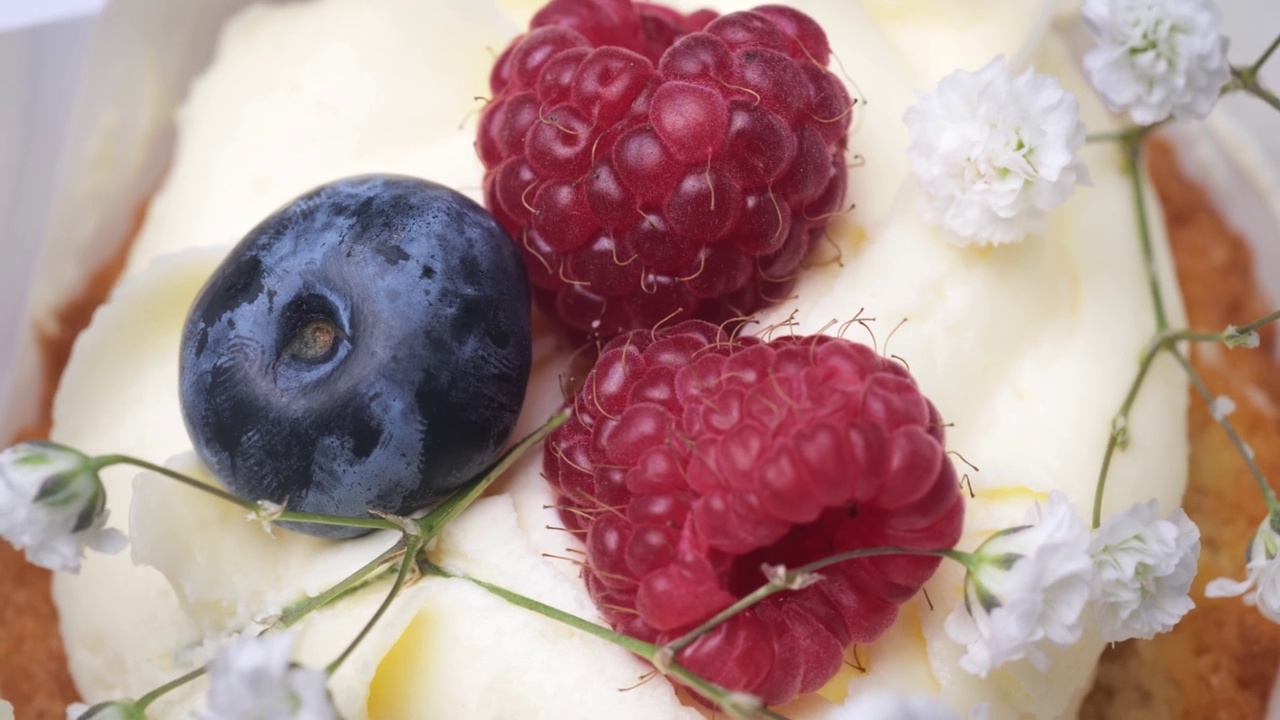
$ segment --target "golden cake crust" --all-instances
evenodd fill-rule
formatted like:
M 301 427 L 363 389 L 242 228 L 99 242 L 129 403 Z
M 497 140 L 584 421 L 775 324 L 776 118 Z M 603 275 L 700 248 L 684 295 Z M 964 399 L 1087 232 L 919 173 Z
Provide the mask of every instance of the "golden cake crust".
M 1204 544 L 1192 596 L 1196 606 L 1172 632 L 1148 641 L 1125 642 L 1103 655 L 1096 684 L 1081 714 L 1082 720 L 1125 718 L 1197 720 L 1254 720 L 1263 717 L 1280 662 L 1280 628 L 1237 599 L 1205 599 L 1204 584 L 1217 577 L 1243 578 L 1244 553 L 1266 511 L 1248 469 L 1222 429 L 1214 422 L 1201 398 L 1193 392 L 1189 417 L 1190 467 L 1184 508 L 1201 529 Z M 1204 191 L 1182 176 L 1172 149 L 1164 142 L 1150 144 L 1150 170 L 1166 211 L 1169 235 L 1191 327 L 1213 331 L 1254 319 L 1274 310 L 1255 281 L 1250 248 L 1216 211 Z M 1262 330 L 1262 346 L 1256 350 L 1228 350 L 1220 345 L 1199 344 L 1193 348 L 1193 362 L 1212 392 L 1235 399 L 1238 407 L 1230 421 L 1256 451 L 1256 460 L 1275 487 L 1280 478 L 1280 364 L 1275 360 L 1276 326 Z
M 1149 641 L 1124 642 L 1104 654 L 1096 684 L 1083 707 L 1082 720 L 1119 718 L 1248 720 L 1262 718 L 1280 660 L 1280 628 L 1237 599 L 1205 600 L 1202 587 L 1210 578 L 1243 575 L 1243 553 L 1264 511 L 1244 464 L 1197 396 L 1192 401 L 1189 427 L 1191 454 L 1186 509 L 1203 530 L 1204 546 L 1193 594 L 1197 606 L 1173 632 Z M 1166 211 L 1169 234 L 1192 328 L 1216 329 L 1250 320 L 1271 310 L 1254 278 L 1251 254 L 1246 243 L 1222 219 L 1204 192 L 1181 174 L 1170 146 L 1157 140 L 1150 145 L 1151 170 Z M 27 565 L 21 554 L 0 543 L 0 636 L 5 644 L 0 656 L 0 695 L 14 704 L 19 720 L 63 720 L 66 705 L 77 699 L 66 665 L 49 590 L 49 572 Z M 1195 348 L 1194 362 L 1214 392 L 1231 396 L 1239 407 L 1231 419 L 1257 450 L 1257 459 L 1270 478 L 1280 478 L 1280 365 L 1269 351 L 1276 343 L 1275 327 L 1263 330 L 1263 348 L 1253 352 L 1205 346 Z M 54 388 L 74 339 L 114 283 L 125 256 L 121 255 L 60 315 L 62 334 L 47 339 L 43 347 L 47 387 Z M 49 426 L 46 418 L 24 437 L 44 437 Z

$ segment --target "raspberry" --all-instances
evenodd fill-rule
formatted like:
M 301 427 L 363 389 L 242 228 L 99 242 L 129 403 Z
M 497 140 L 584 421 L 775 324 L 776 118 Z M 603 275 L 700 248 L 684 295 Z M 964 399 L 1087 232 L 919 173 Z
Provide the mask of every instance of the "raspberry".
M 959 539 L 964 509 L 955 471 L 945 454 L 941 418 L 904 368 L 851 341 L 823 336 L 780 338 L 767 343 L 753 337 L 731 338 L 714 325 L 694 319 L 660 333 L 633 331 L 609 341 L 573 403 L 573 417 L 547 439 L 543 472 L 559 492 L 562 522 L 586 542 L 585 584 L 604 617 L 617 630 L 650 642 L 669 643 L 764 583 L 761 564 L 781 564 L 792 568 L 851 549 L 891 545 L 919 549 L 949 548 Z M 893 623 L 899 605 L 913 596 L 938 566 L 935 557 L 895 555 L 844 561 L 823 570 L 821 581 L 804 589 L 776 594 L 738 615 L 684 649 L 677 659 L 695 672 L 730 689 L 751 692 L 772 706 L 822 687 L 840 668 L 847 645 L 874 641 Z
M 794 9 L 771 5 L 718 17 L 708 10 L 685 15 L 664 7 L 625 0 L 554 0 L 535 15 L 529 32 L 513 42 L 498 59 L 489 78 L 494 100 L 482 112 L 476 146 L 485 167 L 485 203 L 523 250 L 537 304 L 575 334 L 608 338 L 630 329 L 651 328 L 664 320 L 698 318 L 716 322 L 747 315 L 788 295 L 801 262 L 844 201 L 847 179 L 845 152 L 853 105 L 843 85 L 826 67 L 831 54 L 824 31 L 814 20 Z

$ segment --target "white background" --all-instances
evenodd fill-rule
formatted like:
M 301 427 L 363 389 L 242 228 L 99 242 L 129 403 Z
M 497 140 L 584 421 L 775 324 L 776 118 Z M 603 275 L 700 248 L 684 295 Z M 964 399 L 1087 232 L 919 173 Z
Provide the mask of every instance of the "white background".
M 37 25 L 92 15 L 105 6 L 107 0 L 0 0 L 0 33 Z

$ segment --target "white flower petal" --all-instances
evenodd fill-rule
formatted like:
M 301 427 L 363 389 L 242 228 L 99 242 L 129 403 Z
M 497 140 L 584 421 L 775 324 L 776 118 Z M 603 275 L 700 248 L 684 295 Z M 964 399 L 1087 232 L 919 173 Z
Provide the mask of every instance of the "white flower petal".
M 1180 508 L 1167 520 L 1159 520 L 1157 504 L 1153 501 L 1136 504 L 1110 519 L 1092 534 L 1090 550 L 1097 576 L 1095 610 L 1107 642 L 1117 642 L 1132 638 L 1148 639 L 1159 633 L 1169 631 L 1193 606 L 1189 593 L 1200 551 L 1199 530 Z
M 119 531 L 104 531 L 106 513 L 99 510 L 103 489 L 99 478 L 84 454 L 50 443 L 29 441 L 0 452 L 0 534 L 17 548 L 25 550 L 27 558 L 32 563 L 49 569 L 78 572 L 85 547 L 115 551 L 123 547 Z M 97 511 L 86 528 L 76 529 L 86 511 Z
M 1010 75 L 1001 57 L 974 73 L 958 71 L 942 79 L 933 94 L 925 95 L 903 115 L 912 139 L 907 159 L 920 184 L 925 220 L 942 226 L 948 239 L 957 244 L 998 244 L 1018 241 L 1044 227 L 1048 211 L 1060 205 L 1089 174 L 1077 156 L 1086 136 L 1075 99 L 1055 79 L 1028 71 L 1015 78 Z
M 1203 119 L 1211 111 L 1230 76 L 1230 67 L 1226 57 L 1228 41 L 1219 34 L 1220 16 L 1212 0 L 1086 0 L 1081 12 L 1084 25 L 1097 40 L 1098 46 L 1084 55 L 1085 72 L 1105 103 L 1115 112 L 1128 112 L 1132 120 L 1139 125 L 1153 124 L 1171 117 Z
M 1094 567 L 1088 551 L 1090 532 L 1064 495 L 1054 490 L 1045 506 L 1035 505 L 1027 512 L 1027 525 L 995 535 L 978 549 L 979 558 L 987 558 L 965 578 L 968 604 L 958 606 L 944 624 L 950 638 L 966 646 L 967 652 L 960 660 L 961 668 L 982 678 L 1003 664 L 1025 659 L 1042 672 L 1050 667 L 1044 644 L 1066 646 L 1076 643 L 1084 633 L 1082 614 L 1092 594 Z M 981 598 L 993 597 L 998 604 L 984 609 Z M 1010 567 L 996 559 L 1012 555 L 1017 557 Z
M 1238 581 L 1227 578 L 1217 578 L 1207 583 L 1204 592 L 1205 596 L 1209 598 L 1216 598 L 1237 597 L 1249 591 L 1253 586 L 1253 579 Z
M 292 666 L 290 660 L 294 639 L 290 632 L 260 636 L 242 635 L 220 651 L 209 667 L 208 709 L 198 715 L 203 720 L 239 720 L 243 718 L 266 720 L 336 720 L 336 715 L 326 689 L 324 674 L 316 670 Z
M 1254 605 L 1264 617 L 1280 624 L 1280 538 L 1269 515 L 1262 520 L 1247 551 L 1246 580 L 1238 581 L 1227 578 L 1218 578 L 1208 583 L 1205 590 L 1206 597 L 1219 598 L 1244 595 L 1243 600 L 1247 605 Z

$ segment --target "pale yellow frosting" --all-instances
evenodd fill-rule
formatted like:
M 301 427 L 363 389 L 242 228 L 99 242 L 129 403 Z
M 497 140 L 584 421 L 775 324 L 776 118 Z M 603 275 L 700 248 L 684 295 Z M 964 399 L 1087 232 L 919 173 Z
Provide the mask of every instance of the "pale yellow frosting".
M 1094 181 L 1053 214 L 1046 234 L 994 249 L 952 247 L 920 220 L 906 159 L 902 111 L 949 70 L 979 67 L 999 53 L 1057 75 L 1078 97 L 1091 132 L 1113 127 L 1047 23 L 1051 3 L 1016 0 L 809 0 L 792 3 L 820 20 L 860 103 L 850 148 L 866 160 L 850 170 L 850 197 L 858 207 L 837 223 L 791 299 L 761 318 L 766 325 L 795 314 L 799 332 L 815 331 L 864 311 L 882 348 L 903 358 L 949 424 L 948 445 L 975 466 L 962 546 L 973 547 L 992 530 L 1019 522 L 1027 505 L 1057 487 L 1087 514 L 1109 426 L 1153 327 L 1128 182 L 1115 147 L 1090 146 L 1083 152 Z M 524 0 L 453 3 L 446 23 L 436 3 L 419 0 L 315 0 L 249 8 L 227 24 L 214 62 L 181 109 L 174 161 L 131 254 L 126 278 L 78 342 L 56 399 L 54 438 L 93 453 L 125 452 L 202 474 L 182 425 L 177 396 L 177 350 L 186 308 L 228 247 L 275 207 L 319 183 L 356 172 L 391 171 L 432 178 L 478 196 L 481 168 L 471 147 L 476 109 L 492 57 L 526 21 L 534 5 Z M 344 577 L 392 542 L 385 533 L 339 544 L 278 531 L 273 538 L 228 504 L 147 474 L 112 467 L 104 473 L 114 520 L 128 524 L 132 553 L 89 557 L 80 576 L 59 576 L 54 586 L 72 671 L 87 700 L 139 695 L 204 661 L 228 634 L 269 621 L 283 607 Z M 649 668 L 623 651 L 506 603 L 461 580 L 422 579 L 403 595 L 329 684 L 344 718 L 697 718 L 660 677 L 634 687 Z M 958 669 L 963 649 L 947 639 L 941 623 L 960 598 L 961 571 L 946 564 L 921 597 L 907 604 L 897 624 L 878 643 L 857 649 L 866 674 L 849 669 L 823 691 L 784 709 L 799 720 L 824 718 L 844 696 L 876 687 L 937 694 L 958 711 L 990 701 L 993 718 L 1070 716 L 1103 647 L 1094 637 L 1057 653 L 1049 676 L 1016 662 L 982 681 Z M 554 504 L 533 452 L 500 486 L 451 525 L 435 548 L 436 560 L 585 617 L 597 617 L 572 563 L 559 559 L 573 543 L 547 505 Z M 1112 465 L 1106 510 L 1155 497 L 1166 511 L 1179 503 L 1186 475 L 1185 392 L 1177 367 L 1157 361 L 1131 416 L 1132 443 Z M 379 583 L 300 623 L 297 660 L 319 668 L 338 654 L 380 602 L 387 585 Z M 535 349 L 535 371 L 518 433 L 528 432 L 556 409 L 568 350 L 545 338 Z M 1182 318 L 1159 217 L 1153 214 L 1160 276 L 1176 323 Z M 201 703 L 199 681 L 156 705 L 155 717 L 181 717 Z M 724 12 L 750 6 L 740 0 L 710 3 Z M 856 325 L 849 338 L 871 342 Z

